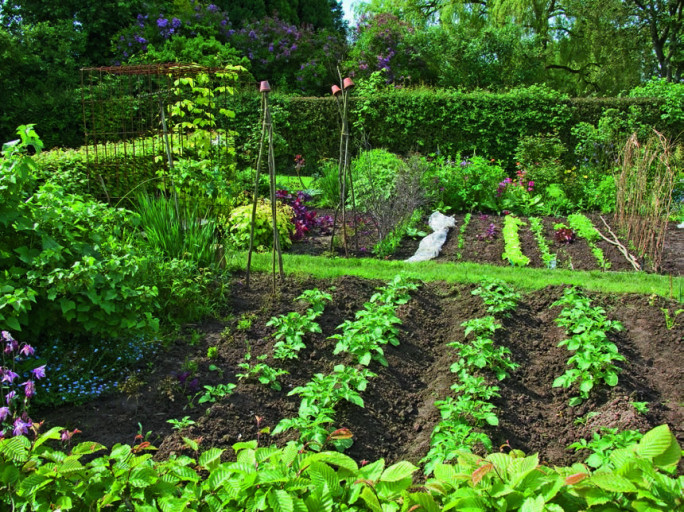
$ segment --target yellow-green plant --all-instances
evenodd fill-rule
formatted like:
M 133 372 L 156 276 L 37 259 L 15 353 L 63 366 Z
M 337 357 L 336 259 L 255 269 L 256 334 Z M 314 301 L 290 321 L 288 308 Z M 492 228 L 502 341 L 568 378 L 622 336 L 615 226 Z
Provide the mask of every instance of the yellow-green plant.
M 244 205 L 232 210 L 225 221 L 225 225 L 227 229 L 227 236 L 232 246 L 237 249 L 249 249 L 250 227 L 252 212 L 252 205 Z M 259 252 L 273 246 L 273 235 L 270 200 L 260 200 L 257 204 L 254 231 L 254 246 Z M 290 235 L 295 231 L 292 221 L 294 213 L 290 205 L 276 204 L 276 222 L 279 235 L 281 248 L 286 249 L 291 245 Z

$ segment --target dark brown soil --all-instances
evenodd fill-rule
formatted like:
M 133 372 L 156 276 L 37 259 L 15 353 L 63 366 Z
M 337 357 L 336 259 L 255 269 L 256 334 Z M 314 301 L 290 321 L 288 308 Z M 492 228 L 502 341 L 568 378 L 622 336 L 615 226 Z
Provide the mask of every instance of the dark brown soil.
M 140 423 L 143 433 L 151 431 L 150 440 L 159 448 L 157 458 L 186 451 L 180 435 L 201 440 L 201 446 L 229 448 L 234 443 L 259 437 L 261 443 L 281 443 L 293 438 L 292 433 L 272 438 L 260 429 L 275 427 L 280 419 L 297 415 L 298 396 L 288 396 L 288 391 L 308 381 L 316 373 L 329 373 L 335 364 L 350 364 L 349 358 L 333 355 L 334 340 L 327 339 L 344 320 L 352 318 L 382 282 L 349 277 L 328 281 L 288 277 L 273 297 L 268 276 L 256 276 L 249 290 L 239 276 L 234 281 L 229 305 L 231 317 L 194 326 L 203 334 L 199 344 L 189 346 L 190 335 L 182 337 L 147 363 L 151 371 L 143 374 L 143 383 L 136 389 L 131 385 L 128 393 L 101 399 L 85 405 L 41 412 L 47 424 L 81 429 L 81 437 L 109 445 L 134 442 Z M 562 295 L 563 287 L 550 287 L 524 296 L 513 316 L 502 320 L 504 328 L 497 331 L 496 341 L 508 347 L 520 367 L 507 379 L 499 383 L 501 397 L 496 402 L 501 426 L 487 430 L 496 447 L 507 443 L 526 452 L 539 452 L 542 460 L 558 466 L 582 459 L 582 455 L 566 451 L 566 446 L 603 426 L 644 430 L 667 422 L 681 443 L 684 439 L 683 320 L 668 330 L 661 307 L 673 311 L 681 305 L 659 297 L 590 294 L 593 303 L 604 307 L 609 317 L 624 323 L 625 330 L 610 336 L 627 359 L 616 388 L 599 388 L 587 403 L 574 409 L 567 405 L 573 391 L 551 387 L 554 378 L 563 373 L 569 352 L 557 346 L 564 334 L 553 322 L 560 309 L 549 306 Z M 448 368 L 455 357 L 447 342 L 463 339 L 462 321 L 486 315 L 481 299 L 471 294 L 474 285 L 423 284 L 398 311 L 402 322 L 399 347 L 386 346 L 387 369 L 374 363 L 369 367 L 377 374 L 363 394 L 365 409 L 345 403 L 338 410 L 336 426 L 349 428 L 354 433 L 354 444 L 347 453 L 358 460 L 384 458 L 390 463 L 404 458 L 417 463 L 428 451 L 430 435 L 439 417 L 433 401 L 445 398 L 454 379 Z M 254 357 L 273 352 L 272 328 L 265 325 L 272 316 L 306 308 L 294 298 L 309 288 L 331 289 L 334 300 L 319 319 L 323 332 L 306 338 L 307 347 L 298 360 L 282 366 L 291 373 L 281 378 L 282 391 L 274 391 L 257 383 L 238 381 L 235 375 L 248 349 Z M 190 406 L 176 376 L 194 363 L 199 384 L 238 383 L 235 392 L 215 403 Z M 197 424 L 177 434 L 165 420 L 190 416 Z M 629 401 L 648 401 L 649 413 L 638 415 Z M 237 330 L 239 320 L 254 318 L 248 330 Z M 218 347 L 218 357 L 212 361 L 207 358 L 207 348 Z M 209 369 L 211 364 L 221 369 L 223 375 Z
M 502 258 L 504 243 L 501 233 L 505 217 L 493 215 L 482 215 L 474 213 L 464 235 L 464 246 L 458 249 L 458 237 L 465 215 L 455 215 L 456 227 L 450 230 L 445 244 L 435 261 L 451 262 L 466 261 L 504 266 L 509 264 Z M 581 270 L 602 270 L 585 239 L 578 238 L 568 245 L 554 240 L 554 224 L 568 222 L 565 218 L 545 217 L 543 222 L 546 229 L 545 236 L 549 244 L 551 253 L 556 254 L 558 268 Z M 676 276 L 684 275 L 684 229 L 678 229 L 675 223 L 669 223 L 659 273 Z M 369 219 L 360 216 L 361 222 L 356 237 L 349 236 L 346 254 L 350 257 L 372 257 L 372 249 L 378 241 L 378 236 Z M 610 263 L 609 271 L 636 271 L 619 249 L 603 239 L 595 243 L 603 252 L 606 261 Z M 528 224 L 519 230 L 522 253 L 531 259 L 529 266 L 539 268 L 544 266 L 538 246 Z M 318 237 L 314 236 L 293 245 L 291 252 L 318 255 L 330 250 L 330 237 Z M 405 239 L 394 254 L 389 259 L 402 260 L 407 259 L 414 254 L 419 245 L 420 239 Z M 604 226 L 600 214 L 588 215 L 597 229 L 610 238 L 610 233 Z M 495 237 L 483 237 L 489 224 L 495 225 Z M 603 216 L 612 231 L 617 232 L 612 223 L 612 216 Z M 647 262 L 640 262 L 646 271 L 652 270 Z M 336 253 L 344 256 L 344 249 L 336 246 Z M 625 240 L 619 239 L 621 244 L 630 246 Z M 426 224 L 423 229 L 429 233 L 429 228 Z

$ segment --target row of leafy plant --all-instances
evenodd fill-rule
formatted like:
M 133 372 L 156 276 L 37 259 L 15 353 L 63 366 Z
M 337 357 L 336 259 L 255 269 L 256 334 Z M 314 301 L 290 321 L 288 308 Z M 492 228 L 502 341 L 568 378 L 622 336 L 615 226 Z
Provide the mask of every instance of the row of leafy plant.
M 458 380 L 450 387 L 454 394 L 434 403 L 440 412 L 441 419 L 432 432 L 429 451 L 424 459 L 426 473 L 430 474 L 435 468 L 437 464 L 456 459 L 462 451 L 469 451 L 480 445 L 487 451 L 492 451 L 492 442 L 488 435 L 480 430 L 487 425 L 494 426 L 498 425 L 498 418 L 491 400 L 499 396 L 499 387 L 489 383 L 484 371 L 492 372 L 500 380 L 506 378 L 511 370 L 515 370 L 519 365 L 510 360 L 510 352 L 507 348 L 495 345 L 493 337 L 496 331 L 502 327 L 496 320 L 494 314 L 506 315 L 515 308 L 520 296 L 503 282 L 497 281 L 484 281 L 472 294 L 481 296 L 490 314 L 481 318 L 472 319 L 461 324 L 465 329 L 464 336 L 474 335 L 471 342 L 452 342 L 447 345 L 456 349 L 457 361 L 450 366 L 450 371 L 456 374 Z
M 348 320 L 337 327 L 343 332 L 329 338 L 337 340 L 334 354 L 346 352 L 350 353 L 358 366 L 336 365 L 330 374 L 317 374 L 307 383 L 292 390 L 288 395 L 299 395 L 301 399 L 297 417 L 282 419 L 273 431 L 274 435 L 293 429 L 299 432 L 301 442 L 315 450 L 320 450 L 330 442 L 339 450 L 351 446 L 351 433 L 346 429 L 331 430 L 330 425 L 334 423 L 335 409 L 340 401 L 344 400 L 361 407 L 365 405 L 360 395 L 367 387 L 368 379 L 377 376 L 366 367 L 374 360 L 387 367 L 382 346 L 389 343 L 395 346 L 399 344 L 397 324 L 402 323 L 396 315 L 396 308 L 410 300 L 409 291 L 416 289 L 418 285 L 398 276 L 377 292 L 364 304 L 364 308 L 356 313 L 354 321 Z
M 621 322 L 607 319 L 604 309 L 599 306 L 592 306 L 589 298 L 576 288 L 567 288 L 562 298 L 552 304 L 552 307 L 564 306 L 556 319 L 557 325 L 564 328 L 568 338 L 560 342 L 559 346 L 564 346 L 574 354 L 567 361 L 568 368 L 565 373 L 554 380 L 553 387 L 569 388 L 577 383 L 579 394 L 570 400 L 570 406 L 576 406 L 588 399 L 591 391 L 596 385 L 602 382 L 609 386 L 615 386 L 618 382 L 618 376 L 621 370 L 615 363 L 625 361 L 625 357 L 619 353 L 617 346 L 608 339 L 608 332 L 622 330 Z
M 132 446 L 117 444 L 110 450 L 95 442 L 82 442 L 69 449 L 69 438 L 57 427 L 32 439 L 22 436 L 0 440 L 0 503 L 12 510 L 84 510 L 110 508 L 116 510 L 279 511 L 333 512 L 370 510 L 374 512 L 427 510 L 518 511 L 545 510 L 556 512 L 627 510 L 677 510 L 681 509 L 684 478 L 671 475 L 681 457 L 681 448 L 665 424 L 646 433 L 642 439 L 610 453 L 611 466 L 593 472 L 582 464 L 552 468 L 540 464 L 537 455 L 526 456 L 518 451 L 491 454 L 483 458 L 468 452 L 459 452 L 455 464 L 436 464 L 434 476 L 418 487 L 413 481 L 417 467 L 403 460 L 387 468 L 383 459 L 361 466 L 348 456 L 337 452 L 312 452 L 292 441 L 282 448 L 274 446 L 259 447 L 255 440 L 233 445 L 235 462 L 222 462 L 225 450 L 211 448 L 200 453 L 196 440 L 186 439 L 186 444 L 195 450 L 196 456 L 173 456 L 167 461 L 154 461 L 148 442 Z M 53 447 L 61 439 L 61 450 Z

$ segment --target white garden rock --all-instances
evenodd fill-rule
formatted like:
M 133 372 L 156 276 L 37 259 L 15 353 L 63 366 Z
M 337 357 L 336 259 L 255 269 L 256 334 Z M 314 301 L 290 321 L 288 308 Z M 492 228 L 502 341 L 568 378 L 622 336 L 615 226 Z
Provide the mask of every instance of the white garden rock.
M 444 243 L 445 243 L 449 229 L 456 226 L 456 222 L 454 216 L 446 216 L 437 211 L 430 215 L 428 224 L 434 232 L 422 239 L 415 254 L 405 261 L 410 262 L 414 262 L 431 260 L 438 256 Z

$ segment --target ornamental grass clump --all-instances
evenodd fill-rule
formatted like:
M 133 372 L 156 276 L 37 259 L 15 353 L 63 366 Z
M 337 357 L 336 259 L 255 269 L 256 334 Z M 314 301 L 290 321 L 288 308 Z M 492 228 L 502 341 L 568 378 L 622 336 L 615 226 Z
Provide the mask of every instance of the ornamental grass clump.
M 26 343 L 19 343 L 8 331 L 2 331 L 0 335 L 2 342 L 2 364 L 0 368 L 0 439 L 28 434 L 29 429 L 33 428 L 33 422 L 28 415 L 29 404 L 36 392 L 35 381 L 45 377 L 45 365 L 36 365 L 37 361 L 32 357 L 35 352 L 34 348 Z

